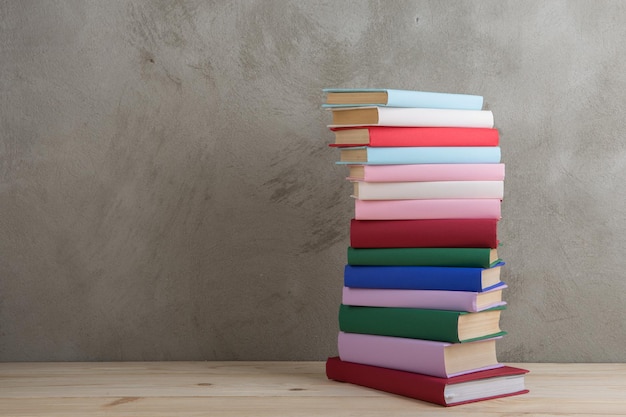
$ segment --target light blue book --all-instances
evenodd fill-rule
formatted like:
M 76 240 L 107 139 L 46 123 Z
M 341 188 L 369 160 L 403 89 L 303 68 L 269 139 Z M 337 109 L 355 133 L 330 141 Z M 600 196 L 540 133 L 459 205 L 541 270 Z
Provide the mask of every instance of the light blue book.
M 488 147 L 360 147 L 342 148 L 340 152 L 341 157 L 337 164 L 382 165 L 411 164 L 459 164 L 500 163 L 501 157 L 500 147 Z
M 377 106 L 386 107 L 404 107 L 452 109 L 471 110 L 481 110 L 483 105 L 483 97 L 477 95 L 431 92 L 389 89 L 337 89 L 329 88 L 322 91 L 327 94 L 327 102 L 321 106 L 326 108 L 347 107 Z

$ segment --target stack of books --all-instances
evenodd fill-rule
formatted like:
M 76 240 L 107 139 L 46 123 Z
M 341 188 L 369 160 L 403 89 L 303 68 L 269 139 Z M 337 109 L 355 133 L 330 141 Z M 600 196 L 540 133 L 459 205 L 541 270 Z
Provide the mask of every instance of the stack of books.
M 379 89 L 326 89 L 326 106 L 334 119 L 329 127 L 336 134 L 333 146 L 340 149 L 340 163 L 350 168 L 348 178 L 354 185 L 355 214 L 350 223 L 350 242 L 344 274 L 344 284 L 339 314 L 338 357 L 330 357 L 325 365 L 328 378 L 351 383 L 448 406 L 525 393 L 523 369 L 505 366 L 497 361 L 496 341 L 506 334 L 499 326 L 501 314 L 506 305 L 501 293 L 507 286 L 499 279 L 503 262 L 498 256 L 497 224 L 501 217 L 505 170 L 500 156 L 499 137 L 491 111 L 483 110 L 483 97 L 474 95 Z

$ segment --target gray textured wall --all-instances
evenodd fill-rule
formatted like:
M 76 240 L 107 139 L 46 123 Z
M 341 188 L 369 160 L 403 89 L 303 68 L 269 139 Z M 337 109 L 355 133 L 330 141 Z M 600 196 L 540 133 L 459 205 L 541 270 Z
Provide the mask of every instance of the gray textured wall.
M 320 109 L 323 87 L 386 87 L 482 94 L 495 116 L 507 170 L 501 232 L 509 308 L 501 322 L 509 334 L 499 345 L 500 359 L 507 361 L 625 361 L 626 219 L 626 127 L 624 123 L 626 92 L 626 3 L 615 1 L 213 1 L 0 1 L 0 360 L 80 360 L 321 359 L 336 353 L 336 319 L 352 206 L 343 168 L 334 166 L 337 155 L 329 148 L 328 115 Z

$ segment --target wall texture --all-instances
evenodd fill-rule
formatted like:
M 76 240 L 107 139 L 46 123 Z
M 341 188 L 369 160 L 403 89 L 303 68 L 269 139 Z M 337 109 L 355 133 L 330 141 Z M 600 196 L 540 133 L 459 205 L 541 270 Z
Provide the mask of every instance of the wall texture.
M 343 167 L 335 167 L 336 154 L 326 146 L 333 139 L 325 127 L 330 116 L 320 109 L 323 87 L 385 87 L 482 94 L 495 116 L 507 171 L 500 235 L 509 308 L 501 322 L 509 334 L 498 346 L 501 361 L 625 361 L 626 225 L 626 129 L 624 122 L 626 87 L 626 3 L 618 1 L 268 1 L 70 1 L 0 0 L 0 360 L 319 360 L 336 353 L 336 320 L 352 205 Z

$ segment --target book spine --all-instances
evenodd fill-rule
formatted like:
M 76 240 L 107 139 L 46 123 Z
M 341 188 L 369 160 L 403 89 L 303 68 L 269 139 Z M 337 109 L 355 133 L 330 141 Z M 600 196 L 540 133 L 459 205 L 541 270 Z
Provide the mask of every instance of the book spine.
M 383 367 L 445 378 L 447 377 L 445 366 L 444 349 L 449 344 L 440 342 L 363 334 L 339 332 L 338 341 L 338 349 L 339 357 L 344 361 Z
M 456 311 L 411 308 L 352 306 L 341 304 L 339 314 L 339 329 L 344 332 L 399 337 L 456 343 L 460 343 L 458 332 L 458 320 L 461 313 Z
M 496 248 L 498 244 L 497 233 L 497 219 L 445 219 L 395 220 L 360 220 L 352 219 L 350 223 L 350 245 L 355 248 L 447 247 L 479 247 Z
M 491 248 L 470 248 L 466 247 L 456 248 L 431 247 L 425 248 L 358 248 L 348 247 L 347 252 L 348 265 L 395 266 L 435 266 L 488 268 L 491 264 L 490 260 Z
M 480 146 L 499 146 L 499 133 L 497 129 L 491 128 L 454 128 L 442 127 L 438 128 L 422 127 L 400 127 L 374 126 L 368 128 L 369 134 L 369 146 L 376 147 L 415 147 L 419 146 L 428 147 L 457 147 Z
M 482 268 L 458 268 L 423 266 L 357 266 L 345 265 L 344 270 L 344 283 L 345 287 L 364 288 L 395 289 L 426 290 L 459 291 L 480 292 L 484 290 L 482 286 Z
M 494 120 L 492 112 L 487 110 L 468 110 L 446 109 L 424 108 L 402 108 L 378 107 L 378 121 L 377 125 L 386 126 L 412 126 L 435 127 L 459 127 L 482 128 L 494 128 Z
M 342 296 L 342 304 L 354 306 L 389 307 L 427 309 L 460 311 L 471 312 L 476 312 L 499 306 L 506 305 L 503 301 L 478 309 L 476 305 L 477 292 L 454 291 L 420 290 L 408 290 L 356 288 L 343 287 Z
M 348 177 L 349 180 L 361 180 L 369 182 L 390 182 L 437 181 L 503 181 L 505 177 L 505 165 L 501 163 L 495 164 L 409 164 L 387 165 L 363 165 L 364 173 L 363 178 L 352 178 Z
M 356 182 L 355 185 L 356 192 L 354 197 L 363 200 L 436 199 L 503 199 L 504 185 L 503 181 L 436 181 L 434 182 Z
M 425 199 L 423 200 L 355 200 L 355 220 L 398 220 L 421 219 L 501 219 L 501 199 Z

